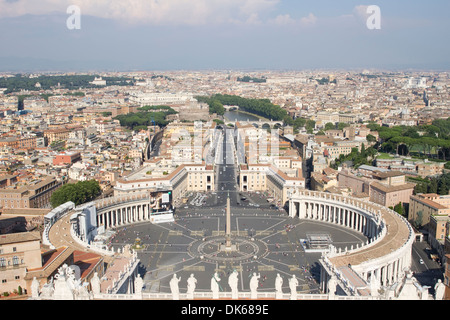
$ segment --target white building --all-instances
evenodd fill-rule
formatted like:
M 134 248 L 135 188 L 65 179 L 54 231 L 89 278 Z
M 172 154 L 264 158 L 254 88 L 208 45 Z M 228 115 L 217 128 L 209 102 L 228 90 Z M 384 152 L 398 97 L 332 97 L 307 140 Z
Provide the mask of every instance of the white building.
M 139 104 L 140 106 L 144 106 L 149 105 L 147 106 L 160 105 L 180 105 L 189 103 L 195 101 L 193 94 L 183 93 L 152 93 L 136 92 L 132 92 L 129 99 L 131 103 Z

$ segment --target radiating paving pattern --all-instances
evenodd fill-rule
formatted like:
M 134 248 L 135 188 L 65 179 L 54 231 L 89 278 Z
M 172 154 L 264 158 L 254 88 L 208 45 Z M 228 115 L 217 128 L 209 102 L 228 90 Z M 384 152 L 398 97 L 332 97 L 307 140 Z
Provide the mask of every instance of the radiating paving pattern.
M 259 291 L 273 292 L 275 286 L 274 281 L 278 273 L 285 279 L 283 289 L 289 293 L 288 280 L 294 273 L 299 280 L 299 293 L 319 293 L 320 267 L 318 263 L 321 253 L 306 253 L 300 239 L 305 239 L 307 234 L 329 234 L 333 244 L 339 248 L 364 243 L 366 238 L 356 232 L 337 227 L 332 225 L 289 218 L 278 211 L 262 210 L 255 209 L 244 213 L 233 211 L 232 220 L 232 242 L 238 249 L 232 253 L 219 250 L 225 239 L 225 216 L 222 210 L 196 209 L 198 215 L 179 212 L 174 223 L 158 225 L 145 223 L 119 228 L 116 237 L 112 240 L 112 244 L 119 247 L 127 243 L 133 243 L 138 236 L 143 244 L 143 249 L 138 251 L 138 256 L 145 269 L 143 269 L 145 284 L 144 292 L 157 292 L 170 293 L 169 282 L 174 273 L 181 277 L 180 288 L 182 292 L 187 289 L 187 279 L 192 273 L 198 279 L 197 290 L 201 292 L 210 292 L 210 280 L 213 273 L 218 272 L 223 280 L 221 284 L 223 292 L 230 291 L 227 281 L 229 274 L 235 270 L 239 272 L 239 284 L 241 292 L 249 291 L 249 281 L 253 271 L 261 274 Z

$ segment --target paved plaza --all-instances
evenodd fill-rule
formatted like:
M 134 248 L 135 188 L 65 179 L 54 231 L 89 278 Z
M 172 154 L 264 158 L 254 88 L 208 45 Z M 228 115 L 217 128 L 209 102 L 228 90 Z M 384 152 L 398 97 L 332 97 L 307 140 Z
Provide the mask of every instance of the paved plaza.
M 218 249 L 225 233 L 225 213 L 219 208 L 184 208 L 177 211 L 175 222 L 156 225 L 149 223 L 144 223 L 118 229 L 111 243 L 115 247 L 121 247 L 127 244 L 134 244 L 136 239 L 140 239 L 142 248 L 138 252 L 138 256 L 141 261 L 140 273 L 144 279 L 144 292 L 170 292 L 169 283 L 174 274 L 181 278 L 180 287 L 181 293 L 187 290 L 187 279 L 192 273 L 197 279 L 197 291 L 210 291 L 210 280 L 216 270 L 222 279 L 220 283 L 222 291 L 229 292 L 228 275 L 236 269 L 239 273 L 239 287 L 241 291 L 249 291 L 249 280 L 254 271 L 261 275 L 259 291 L 274 291 L 275 279 L 278 272 L 284 279 L 283 286 L 288 293 L 288 278 L 295 274 L 299 281 L 298 291 L 302 293 L 319 293 L 318 286 L 320 268 L 318 262 L 321 252 L 306 252 L 302 244 L 302 239 L 306 239 L 309 234 L 329 235 L 334 246 L 343 248 L 362 243 L 366 240 L 361 234 L 334 225 L 289 218 L 285 212 L 277 210 L 254 208 L 232 208 L 232 240 L 240 249 L 234 252 L 222 252 Z
M 139 237 L 142 248 L 138 250 L 138 256 L 141 261 L 140 273 L 144 280 L 144 292 L 170 293 L 169 281 L 175 273 L 181 280 L 179 284 L 180 292 L 187 292 L 187 280 L 192 273 L 197 280 L 196 292 L 210 292 L 210 282 L 214 273 L 218 272 L 221 279 L 219 284 L 222 292 L 229 292 L 228 277 L 235 269 L 239 274 L 239 291 L 250 291 L 249 286 L 250 279 L 254 272 L 260 275 L 258 291 L 274 291 L 277 273 L 283 278 L 283 289 L 289 293 L 288 279 L 295 275 L 299 282 L 298 293 L 319 293 L 318 287 L 320 272 L 318 261 L 321 256 L 321 252 L 307 252 L 302 244 L 305 239 L 312 235 L 326 236 L 337 249 L 354 246 L 364 243 L 367 239 L 361 234 L 335 225 L 288 217 L 286 210 L 268 202 L 268 194 L 253 192 L 239 192 L 237 184 L 237 175 L 231 131 L 225 130 L 223 137 L 223 142 L 218 145 L 216 159 L 223 159 L 217 165 L 216 192 L 200 193 L 191 193 L 187 202 L 175 211 L 175 222 L 156 225 L 149 223 L 145 223 L 119 228 L 111 242 L 112 246 L 121 248 L 127 244 L 133 245 Z M 225 242 L 226 204 L 230 197 L 232 245 L 237 249 L 230 252 L 221 250 Z

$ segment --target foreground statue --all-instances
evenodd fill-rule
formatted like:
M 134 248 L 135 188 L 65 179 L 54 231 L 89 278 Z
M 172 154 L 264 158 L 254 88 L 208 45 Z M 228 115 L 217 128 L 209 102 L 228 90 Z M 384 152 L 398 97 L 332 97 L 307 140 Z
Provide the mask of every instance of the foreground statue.
M 256 300 L 257 298 L 257 291 L 259 283 L 260 275 L 260 274 L 253 273 L 252 277 L 250 281 L 250 285 L 251 297 L 252 300 Z
M 210 282 L 211 288 L 211 290 L 213 294 L 213 299 L 219 299 L 219 290 L 220 286 L 219 283 L 221 280 L 217 272 L 216 272 L 211 279 L 211 284 Z
M 228 283 L 231 289 L 232 295 L 232 299 L 238 299 L 238 273 L 235 269 L 230 275 L 228 281 Z
M 283 279 L 278 272 L 275 282 L 276 298 L 277 299 L 282 299 L 283 297 L 282 284 L 283 286 Z
M 179 283 L 181 279 L 182 278 L 177 278 L 176 274 L 174 274 L 172 279 L 170 281 L 170 287 L 173 299 L 174 300 L 179 300 Z
M 297 288 L 298 284 L 299 284 L 297 279 L 295 275 L 294 274 L 290 280 L 289 278 L 289 285 L 291 293 L 290 300 L 297 300 Z
M 194 298 L 194 294 L 196 287 L 197 280 L 194 276 L 194 274 L 191 274 L 187 281 L 187 297 L 189 300 L 193 300 Z

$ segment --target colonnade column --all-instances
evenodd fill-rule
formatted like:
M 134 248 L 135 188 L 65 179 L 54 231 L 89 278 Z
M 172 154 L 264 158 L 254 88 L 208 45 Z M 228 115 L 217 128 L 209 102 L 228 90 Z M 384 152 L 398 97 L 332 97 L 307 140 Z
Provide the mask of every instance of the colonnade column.
M 128 224 L 150 220 L 151 213 L 148 204 L 139 204 L 136 205 L 121 207 L 98 213 L 96 217 L 98 225 L 104 225 L 105 229 L 107 229 Z

